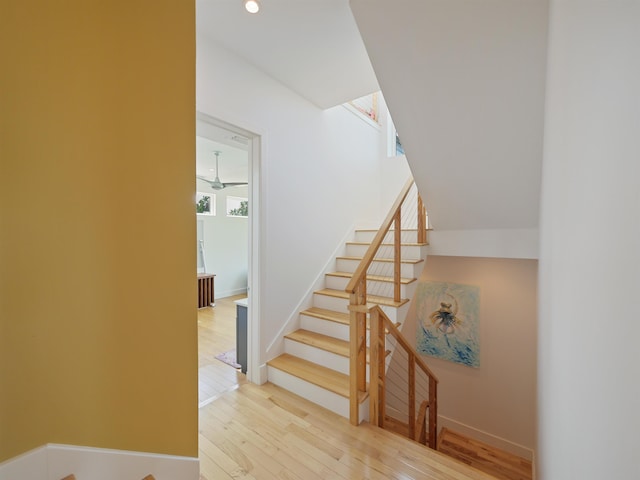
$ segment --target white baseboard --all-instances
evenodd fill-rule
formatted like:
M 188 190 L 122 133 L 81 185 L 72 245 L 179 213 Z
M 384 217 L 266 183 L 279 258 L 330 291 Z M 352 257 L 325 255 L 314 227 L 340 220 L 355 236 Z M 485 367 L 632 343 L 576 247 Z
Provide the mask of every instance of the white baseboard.
M 22 454 L 4 462 L 0 463 L 0 480 L 48 480 L 47 446 L 43 446 Z
M 223 291 L 218 292 L 217 290 L 215 293 L 215 297 L 216 299 L 220 299 L 229 297 L 242 294 L 247 294 L 247 289 L 248 288 L 244 287 L 242 288 Z
M 480 441 L 492 446 L 529 460 L 533 460 L 533 451 L 532 449 L 470 426 L 444 416 L 438 415 L 438 429 L 446 428 Z
M 117 478 L 124 480 L 139 480 L 152 473 L 157 480 L 172 480 L 176 479 L 199 480 L 199 462 L 198 458 L 88 447 L 54 444 L 48 444 L 0 464 L 0 480 L 58 480 L 72 473 L 80 480 L 112 480 Z
M 268 367 L 266 363 L 264 363 L 259 367 L 258 380 L 260 386 L 268 381 Z

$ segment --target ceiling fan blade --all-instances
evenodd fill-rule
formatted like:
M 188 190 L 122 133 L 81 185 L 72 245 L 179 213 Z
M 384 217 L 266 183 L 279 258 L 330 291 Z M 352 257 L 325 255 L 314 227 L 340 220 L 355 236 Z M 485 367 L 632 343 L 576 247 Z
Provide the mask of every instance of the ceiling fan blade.
M 224 188 L 228 187 L 241 186 L 248 185 L 248 182 L 224 182 L 223 184 Z
M 196 177 L 201 180 L 208 183 L 210 185 L 212 189 L 216 190 L 220 190 L 226 187 L 225 186 L 220 180 L 217 176 L 215 180 L 211 180 L 201 176 L 197 175 Z
M 213 184 L 214 182 L 204 177 L 197 175 L 196 178 L 205 182 L 210 183 L 208 184 Z

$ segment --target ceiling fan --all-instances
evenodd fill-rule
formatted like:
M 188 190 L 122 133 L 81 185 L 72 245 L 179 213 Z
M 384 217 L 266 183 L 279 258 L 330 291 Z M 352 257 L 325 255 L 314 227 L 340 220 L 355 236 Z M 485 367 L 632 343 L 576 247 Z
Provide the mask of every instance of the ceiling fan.
M 215 180 L 213 181 L 201 176 L 197 176 L 197 178 L 206 182 L 210 184 L 212 189 L 217 190 L 221 190 L 227 187 L 239 186 L 244 185 L 248 185 L 248 182 L 221 182 L 218 175 L 218 164 L 220 151 L 214 151 L 216 158 Z

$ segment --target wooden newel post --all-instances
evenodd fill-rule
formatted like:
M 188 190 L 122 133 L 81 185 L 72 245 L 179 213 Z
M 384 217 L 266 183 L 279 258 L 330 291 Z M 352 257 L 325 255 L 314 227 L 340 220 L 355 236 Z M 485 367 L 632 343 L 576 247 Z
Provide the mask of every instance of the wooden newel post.
M 379 411 L 380 403 L 380 384 L 379 357 L 381 353 L 379 342 L 380 322 L 379 312 L 377 308 L 373 308 L 370 314 L 370 380 L 369 384 L 370 406 L 370 424 L 374 426 L 381 426 L 379 419 L 380 415 Z
M 394 218 L 394 301 L 399 302 L 401 299 L 401 210 L 399 209 Z
M 429 431 L 428 435 L 429 437 L 429 447 L 433 449 L 437 449 L 437 382 L 434 378 L 430 377 L 429 380 L 429 423 L 428 427 Z
M 416 409 L 415 410 L 416 403 L 415 368 L 415 360 L 413 354 L 408 354 L 408 385 L 409 389 L 408 396 L 408 416 L 409 438 L 414 439 L 415 437 Z
M 351 309 L 350 316 L 350 422 L 354 425 L 359 425 L 359 404 L 360 392 L 366 392 L 366 278 L 359 282 L 354 292 L 350 296 L 350 305 Z
M 427 230 L 428 226 L 426 224 L 426 209 L 422 199 L 418 193 L 417 208 L 417 243 L 427 243 Z

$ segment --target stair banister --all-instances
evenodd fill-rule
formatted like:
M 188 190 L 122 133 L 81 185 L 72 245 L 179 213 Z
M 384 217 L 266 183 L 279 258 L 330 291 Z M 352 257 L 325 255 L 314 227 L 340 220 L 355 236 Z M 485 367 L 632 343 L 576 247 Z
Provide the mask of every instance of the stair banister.
M 408 436 L 419 441 L 425 438 L 425 432 L 421 431 L 423 423 L 428 423 L 428 441 L 430 448 L 436 449 L 437 437 L 437 389 L 438 379 L 394 324 L 386 315 L 379 306 L 371 306 L 370 313 L 371 329 L 370 352 L 370 423 L 384 428 L 385 416 L 385 365 L 384 361 L 386 349 L 385 340 L 386 333 L 394 337 L 398 345 L 407 353 L 408 359 Z M 429 378 L 429 400 L 421 403 L 417 422 L 415 409 L 416 403 L 416 395 L 415 384 L 416 366 Z M 428 422 L 425 414 L 428 408 Z
M 400 221 L 400 213 L 402 204 L 407 196 L 414 182 L 411 178 L 406 183 L 389 212 L 358 266 L 345 290 L 349 293 L 354 293 L 358 284 L 365 280 L 368 269 L 385 237 L 394 221 L 399 225 Z M 396 229 L 395 236 L 399 250 L 400 238 L 400 229 Z M 394 267 L 396 262 L 399 276 L 400 255 L 398 254 L 394 260 Z
M 359 405 L 361 397 L 366 394 L 366 317 L 369 310 L 367 303 L 367 272 L 393 223 L 394 226 L 393 263 L 393 293 L 394 301 L 399 302 L 401 298 L 401 220 L 402 206 L 415 182 L 410 178 L 405 184 L 367 250 L 345 290 L 350 295 L 350 379 L 350 422 L 356 426 L 359 422 Z M 417 243 L 426 243 L 426 210 L 419 194 L 417 194 Z
M 398 284 L 398 288 L 393 287 L 397 302 L 400 296 L 399 282 L 400 266 L 400 215 L 401 207 L 413 184 L 413 179 L 409 179 L 406 183 L 362 259 L 345 290 L 350 296 L 350 408 L 350 422 L 356 426 L 359 422 L 359 408 L 361 396 L 366 394 L 366 324 L 367 306 L 366 279 L 367 271 L 386 235 L 390 228 L 392 223 L 396 222 L 395 241 L 398 245 L 397 250 L 394 245 L 394 283 Z

